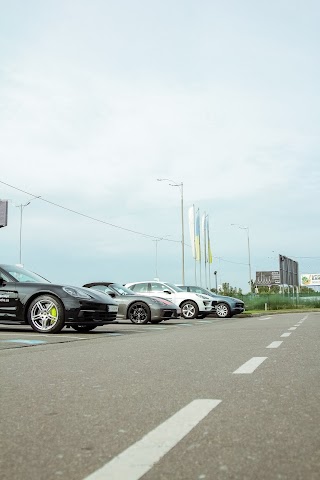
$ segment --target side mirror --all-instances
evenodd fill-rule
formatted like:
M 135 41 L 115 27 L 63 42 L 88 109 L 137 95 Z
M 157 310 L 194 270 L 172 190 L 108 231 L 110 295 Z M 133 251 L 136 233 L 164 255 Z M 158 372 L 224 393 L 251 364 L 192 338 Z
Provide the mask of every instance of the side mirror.
M 104 293 L 108 293 L 109 296 L 113 298 L 117 297 L 115 296 L 117 295 L 113 292 L 106 292 Z
M 6 284 L 5 280 L 1 277 L 0 278 L 0 286 L 2 286 L 6 285 Z
M 172 292 L 168 290 L 163 290 L 163 293 L 171 294 Z

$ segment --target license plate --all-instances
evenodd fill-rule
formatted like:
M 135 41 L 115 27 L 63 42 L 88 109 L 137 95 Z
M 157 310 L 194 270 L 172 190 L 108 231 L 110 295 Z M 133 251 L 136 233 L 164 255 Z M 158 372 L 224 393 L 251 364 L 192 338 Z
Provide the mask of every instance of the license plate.
M 108 311 L 111 312 L 118 312 L 118 306 L 110 305 L 108 307 Z

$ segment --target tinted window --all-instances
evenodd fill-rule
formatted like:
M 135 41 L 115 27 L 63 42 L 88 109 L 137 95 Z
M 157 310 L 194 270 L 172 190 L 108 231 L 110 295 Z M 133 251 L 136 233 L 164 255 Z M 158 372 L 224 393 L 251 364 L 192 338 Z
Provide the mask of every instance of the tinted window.
M 114 293 L 111 289 L 104 285 L 96 285 L 92 287 L 93 289 L 107 294 Z
M 151 283 L 151 291 L 154 292 L 159 291 L 157 292 L 162 291 L 162 292 L 166 290 L 167 291 L 171 291 L 171 288 L 166 284 L 164 284 L 160 282 L 153 282 L 155 283 Z
M 135 284 L 130 287 L 130 289 L 134 291 L 134 292 L 138 292 L 142 293 L 144 292 L 148 292 L 148 283 L 138 283 L 140 284 Z

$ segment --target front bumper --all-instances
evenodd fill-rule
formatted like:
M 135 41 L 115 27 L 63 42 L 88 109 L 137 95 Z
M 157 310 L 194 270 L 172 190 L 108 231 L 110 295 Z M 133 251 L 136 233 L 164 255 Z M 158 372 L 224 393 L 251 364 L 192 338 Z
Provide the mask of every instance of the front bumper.
M 181 314 L 181 310 L 180 308 L 176 309 L 168 308 L 162 308 L 160 311 L 159 319 L 160 318 L 164 320 L 173 319 L 179 318 Z
M 83 325 L 103 325 L 115 321 L 119 306 L 110 304 L 84 300 L 72 299 L 68 299 L 64 301 L 65 307 L 65 324 L 68 325 L 76 324 Z

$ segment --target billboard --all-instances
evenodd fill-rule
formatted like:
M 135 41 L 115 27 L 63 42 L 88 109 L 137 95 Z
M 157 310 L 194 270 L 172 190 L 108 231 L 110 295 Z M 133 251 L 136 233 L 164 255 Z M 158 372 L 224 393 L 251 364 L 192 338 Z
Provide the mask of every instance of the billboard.
M 295 286 L 299 288 L 298 269 L 298 262 L 295 261 L 283 255 L 279 255 L 279 261 L 280 281 L 281 285 Z
M 279 285 L 280 283 L 280 272 L 278 271 L 260 271 L 256 272 L 256 278 L 255 285 L 258 286 L 266 286 Z
M 0 200 L 0 228 L 3 227 L 7 226 L 8 212 L 8 201 L 6 200 Z
M 302 274 L 301 277 L 301 286 L 313 287 L 314 286 L 320 286 L 320 274 Z

